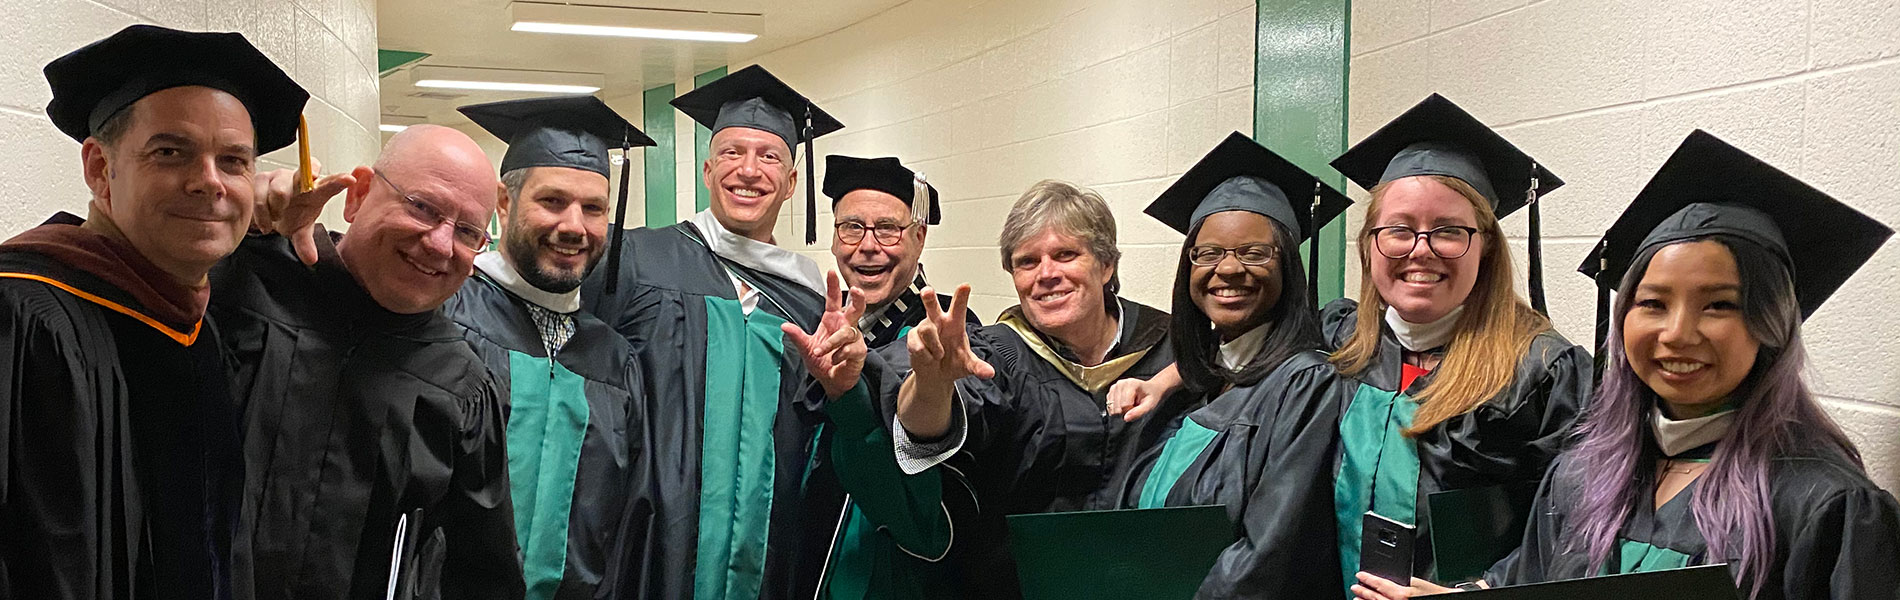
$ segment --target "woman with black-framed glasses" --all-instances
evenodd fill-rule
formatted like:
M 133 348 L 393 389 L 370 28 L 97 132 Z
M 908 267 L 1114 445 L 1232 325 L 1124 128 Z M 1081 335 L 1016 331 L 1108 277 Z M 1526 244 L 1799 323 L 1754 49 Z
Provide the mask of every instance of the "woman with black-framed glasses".
M 1498 220 L 1563 183 L 1517 148 L 1443 97 L 1434 94 L 1333 161 L 1332 166 L 1372 193 L 1367 216 L 1358 234 L 1362 285 L 1357 299 L 1338 299 L 1320 310 L 1332 362 L 1342 375 L 1358 381 L 1340 411 L 1340 449 L 1332 491 L 1343 580 L 1338 591 L 1348 594 L 1360 565 L 1363 528 L 1368 512 L 1415 528 L 1410 573 L 1387 574 L 1453 583 L 1472 579 L 1512 549 L 1523 524 L 1532 492 L 1567 437 L 1592 387 L 1590 354 L 1553 331 L 1549 321 L 1517 293 L 1508 243 Z

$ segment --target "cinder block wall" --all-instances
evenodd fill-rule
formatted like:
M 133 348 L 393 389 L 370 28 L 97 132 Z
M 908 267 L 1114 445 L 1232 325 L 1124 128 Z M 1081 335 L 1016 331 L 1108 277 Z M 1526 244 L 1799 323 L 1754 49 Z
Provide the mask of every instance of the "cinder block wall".
M 1353 2 L 1349 132 L 1354 142 L 1433 91 L 1447 95 L 1549 166 L 1569 183 L 1544 204 L 1545 276 L 1553 318 L 1564 335 L 1587 345 L 1592 339 L 1594 288 L 1574 271 L 1598 237 L 1689 131 L 1704 128 L 1892 226 L 1900 222 L 1900 3 L 1838 0 L 1703 0 L 1690 3 L 1625 0 L 1361 0 Z M 1900 270 L 1900 241 L 1890 243 L 1805 325 L 1812 381 L 1832 413 L 1854 436 L 1877 482 L 1900 490 L 1900 322 L 1893 319 L 1893 283 Z M 1506 218 L 1523 272 L 1525 216 Z M 1357 290 L 1356 271 L 1346 289 Z M 1354 211 L 1354 231 L 1364 211 Z
M 11 15 L 0 33 L 0 113 L 0 156 L 7 156 L 6 177 L 0 179 L 0 236 L 9 237 L 40 222 L 60 209 L 84 216 L 89 195 L 82 178 L 78 144 L 60 133 L 43 113 L 51 94 L 40 69 L 50 60 L 137 22 L 190 30 L 241 32 L 313 95 L 306 108 L 315 156 L 331 172 L 371 163 L 379 150 L 376 39 L 376 0 L 0 0 L 0 13 Z M 259 169 L 295 168 L 298 159 L 294 147 L 265 156 Z M 344 226 L 340 200 L 325 210 L 324 222 L 340 229 Z
M 931 228 L 923 261 L 932 282 L 946 286 L 968 281 L 975 289 L 972 306 L 987 322 L 1017 300 L 996 248 L 997 235 L 1011 203 L 1035 181 L 1056 177 L 1090 187 L 1106 196 L 1116 212 L 1124 255 L 1120 271 L 1127 297 L 1165 309 L 1181 236 L 1139 212 L 1161 190 L 1230 131 L 1252 132 L 1253 3 L 1247 0 L 1109 1 L 1054 0 L 1031 2 L 992 0 L 985 2 L 911 1 L 840 30 L 755 59 L 845 122 L 847 129 L 818 140 L 817 155 L 896 156 L 923 173 L 942 193 L 944 224 Z M 803 246 L 803 190 L 782 211 L 776 236 L 783 246 L 804 250 L 829 269 L 830 203 L 821 196 L 819 245 Z M 697 164 L 682 164 L 681 193 L 686 204 L 699 180 Z M 690 128 L 682 127 L 682 148 L 690 148 Z

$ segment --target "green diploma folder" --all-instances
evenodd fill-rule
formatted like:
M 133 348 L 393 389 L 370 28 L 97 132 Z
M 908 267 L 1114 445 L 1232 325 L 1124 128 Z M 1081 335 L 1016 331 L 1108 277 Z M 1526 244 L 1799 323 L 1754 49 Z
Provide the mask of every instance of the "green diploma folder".
M 1458 594 L 1459 600 L 1598 600 L 1621 599 L 1716 600 L 1736 600 L 1739 596 L 1730 572 L 1724 563 L 1679 569 L 1624 574 L 1526 585 L 1503 587 Z
M 1008 517 L 1012 548 L 1025 600 L 1089 599 L 1094 600 L 1133 599 L 1156 600 L 1191 599 L 1221 552 L 1236 540 L 1235 528 L 1220 505 L 1013 515 Z

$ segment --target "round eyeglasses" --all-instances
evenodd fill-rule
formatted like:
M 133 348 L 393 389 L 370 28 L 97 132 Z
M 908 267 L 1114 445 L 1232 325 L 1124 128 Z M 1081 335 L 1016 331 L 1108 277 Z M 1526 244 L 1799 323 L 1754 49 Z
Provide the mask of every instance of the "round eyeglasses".
M 1479 230 L 1473 227 L 1454 225 L 1446 225 L 1424 231 L 1420 231 L 1407 226 L 1396 225 L 1372 228 L 1368 233 L 1380 254 L 1388 258 L 1397 259 L 1405 258 L 1413 253 L 1420 239 L 1424 239 L 1429 250 L 1440 258 L 1449 259 L 1460 258 L 1469 251 L 1472 239 Z
M 867 230 L 871 232 L 874 238 L 880 245 L 891 246 L 898 244 L 905 231 L 918 224 L 914 222 L 901 226 L 891 223 L 882 223 L 872 226 L 856 221 L 844 221 L 833 224 L 840 242 L 847 244 L 859 244 L 864 238 Z
M 457 221 L 447 216 L 432 204 L 414 195 L 408 193 L 393 183 L 378 169 L 371 169 L 376 176 L 399 195 L 407 216 L 432 231 L 444 224 L 452 225 L 453 237 L 456 244 L 478 253 L 487 249 L 491 237 L 484 228 L 465 222 Z

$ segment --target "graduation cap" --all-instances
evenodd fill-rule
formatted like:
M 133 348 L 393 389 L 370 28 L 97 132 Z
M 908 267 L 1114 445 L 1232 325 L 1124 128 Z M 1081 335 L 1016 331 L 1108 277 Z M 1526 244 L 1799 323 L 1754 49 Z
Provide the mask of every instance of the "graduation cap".
M 1319 229 L 1342 213 L 1352 202 L 1346 195 L 1241 133 L 1233 132 L 1185 173 L 1143 211 L 1185 235 L 1211 214 L 1237 210 L 1259 214 L 1277 222 L 1301 242 L 1314 237 Z M 1308 277 L 1308 293 L 1317 300 L 1317 278 Z M 1310 269 L 1317 261 L 1317 244 L 1308 259 Z
M 1489 202 L 1499 220 L 1525 206 L 1529 206 L 1529 285 L 1532 304 L 1538 312 L 1546 312 L 1542 285 L 1540 219 L 1536 199 L 1564 185 L 1562 180 L 1487 126 L 1443 96 L 1434 93 L 1330 162 L 1334 168 L 1365 189 L 1401 178 L 1424 175 L 1451 176 L 1470 185 Z
M 1602 346 L 1608 319 L 1607 290 L 1619 283 L 1637 256 L 1652 247 L 1717 234 L 1732 236 L 1766 248 L 1790 269 L 1803 318 L 1810 316 L 1891 236 L 1893 230 L 1820 191 L 1700 129 L 1691 133 L 1657 172 L 1603 237 L 1578 270 L 1599 283 L 1598 346 Z
M 288 146 L 296 140 L 299 118 L 309 94 L 239 33 L 188 32 L 150 25 L 133 25 L 51 61 L 42 70 L 54 94 L 45 111 L 56 126 L 69 137 L 82 142 L 110 119 L 149 94 L 176 87 L 201 85 L 230 93 L 246 107 L 252 122 L 259 154 Z
M 807 245 L 816 242 L 815 166 L 809 159 L 812 139 L 843 129 L 844 125 L 759 65 L 752 65 L 672 99 L 671 104 L 714 133 L 730 127 L 744 127 L 772 133 L 783 139 L 796 157 L 796 146 L 806 144 Z
M 477 124 L 509 145 L 500 166 L 502 173 L 530 167 L 561 167 L 589 171 L 611 178 L 610 147 L 619 147 L 626 158 L 633 147 L 656 146 L 653 140 L 593 95 L 566 95 L 503 101 L 461 106 L 457 110 Z M 617 286 L 628 186 L 628 173 L 623 170 L 617 198 L 608 265 L 607 292 L 612 293 Z
M 849 192 L 862 189 L 874 190 L 892 195 L 911 208 L 914 220 L 930 225 L 939 224 L 941 217 L 938 191 L 925 180 L 923 176 L 905 167 L 894 157 L 887 157 L 866 159 L 840 155 L 830 155 L 826 157 L 827 170 L 823 187 L 824 194 L 832 199 L 833 208 Z M 917 203 L 919 195 L 927 197 L 927 202 Z

